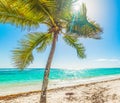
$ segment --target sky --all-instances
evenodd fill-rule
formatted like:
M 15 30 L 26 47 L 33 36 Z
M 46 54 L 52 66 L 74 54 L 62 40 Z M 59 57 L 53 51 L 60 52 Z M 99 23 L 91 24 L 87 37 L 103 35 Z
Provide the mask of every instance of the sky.
M 103 29 L 102 39 L 101 40 L 87 39 L 81 38 L 79 41 L 84 45 L 86 49 L 85 53 L 87 57 L 84 59 L 79 59 L 77 56 L 76 52 L 73 48 L 69 46 L 63 41 L 61 36 L 59 36 L 55 53 L 54 58 L 52 64 L 52 68 L 72 69 L 76 69 L 93 68 L 113 67 L 120 67 L 120 12 L 119 14 L 120 6 L 120 0 L 80 0 L 80 4 L 82 1 L 86 3 L 87 9 L 87 14 L 89 19 L 94 20 L 98 23 L 100 24 Z M 14 67 L 11 57 L 12 59 L 12 52 L 11 52 L 16 46 L 17 48 L 18 41 L 23 38 L 26 33 L 30 32 L 26 30 L 22 30 L 14 25 L 8 24 L 1 24 L 0 22 L 0 68 L 12 68 Z M 31 68 L 44 68 L 49 54 L 50 49 L 50 45 L 46 50 L 46 51 L 42 53 L 38 53 L 34 52 L 34 62 L 28 67 Z M 41 25 L 37 30 L 31 30 L 34 31 L 39 31 L 46 32 L 47 28 L 45 25 Z

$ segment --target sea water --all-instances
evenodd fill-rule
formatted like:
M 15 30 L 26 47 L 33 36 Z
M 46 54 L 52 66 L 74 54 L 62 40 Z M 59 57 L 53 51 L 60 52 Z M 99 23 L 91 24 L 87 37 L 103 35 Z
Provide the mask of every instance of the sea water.
M 52 68 L 50 71 L 49 81 L 50 80 L 66 80 L 83 79 L 97 77 L 103 76 L 107 76 L 120 74 L 120 68 L 95 68 L 79 70 L 74 70 L 62 69 L 58 69 Z M 22 83 L 32 82 L 37 81 L 41 81 L 43 80 L 44 72 L 44 68 L 28 68 L 24 70 L 21 71 L 21 70 L 14 68 L 0 68 L 0 84 L 6 84 L 10 83 L 9 84 L 21 82 Z

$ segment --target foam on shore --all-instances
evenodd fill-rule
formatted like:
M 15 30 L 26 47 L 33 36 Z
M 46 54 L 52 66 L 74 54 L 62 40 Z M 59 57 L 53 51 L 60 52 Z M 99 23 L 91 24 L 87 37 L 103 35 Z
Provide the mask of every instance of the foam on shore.
M 83 85 L 87 84 L 100 82 L 113 80 L 118 79 L 120 78 L 120 75 L 114 75 L 110 76 L 106 76 L 91 78 L 87 79 L 89 78 L 85 79 L 67 80 L 55 80 L 49 81 L 49 84 L 48 89 L 52 89 L 57 88 L 66 87 L 78 85 Z M 0 85 L 0 96 L 2 96 L 14 94 L 29 92 L 34 91 L 40 91 L 41 87 L 41 85 L 42 83 L 38 81 L 35 82 L 23 83 L 10 84 L 6 85 Z

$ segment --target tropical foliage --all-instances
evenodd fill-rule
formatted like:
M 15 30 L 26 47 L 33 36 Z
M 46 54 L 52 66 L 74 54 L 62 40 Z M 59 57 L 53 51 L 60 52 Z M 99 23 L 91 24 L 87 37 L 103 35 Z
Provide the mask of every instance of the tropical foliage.
M 46 33 L 42 33 L 34 32 L 36 33 L 31 33 L 27 35 L 26 35 L 25 39 L 21 40 L 19 43 L 19 48 L 16 48 L 13 52 L 14 54 L 13 59 L 15 63 L 13 64 L 17 65 L 15 66 L 21 69 L 25 68 L 27 66 L 31 63 L 33 62 L 34 58 L 32 53 L 35 48 L 38 52 L 39 52 L 43 51 L 47 46 L 49 44 L 52 42 L 52 36 L 49 32 L 48 34 Z

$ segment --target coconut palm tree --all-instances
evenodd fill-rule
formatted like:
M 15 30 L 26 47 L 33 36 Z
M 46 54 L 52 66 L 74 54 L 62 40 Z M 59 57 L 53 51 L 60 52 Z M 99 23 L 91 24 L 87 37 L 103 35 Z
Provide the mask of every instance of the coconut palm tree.
M 34 59 L 33 54 L 33 50 L 37 50 L 39 52 L 45 50 L 48 45 L 51 45 L 51 49 L 50 52 L 45 69 L 44 76 L 41 93 L 40 103 L 46 103 L 46 92 L 48 84 L 48 80 L 52 61 L 56 46 L 56 45 L 59 35 L 63 35 L 62 36 L 65 42 L 76 50 L 78 57 L 83 58 L 85 57 L 85 53 L 84 55 L 85 50 L 82 44 L 78 42 L 80 37 L 81 37 L 97 39 L 100 39 L 100 34 L 102 31 L 101 27 L 95 22 L 88 19 L 86 15 L 87 14 L 87 10 L 85 4 L 82 4 L 81 8 L 80 9 L 77 13 L 73 13 L 73 12 L 72 8 L 74 3 L 78 1 L 76 0 L 0 0 L 0 22 L 3 23 L 8 23 L 13 24 L 24 29 L 28 29 L 30 30 L 33 28 L 37 28 L 41 25 L 39 24 L 44 24 L 49 28 L 48 31 L 44 32 L 31 32 L 27 34 L 25 38 L 20 41 L 18 47 L 13 50 L 13 60 L 16 67 L 23 70 L 26 67 L 33 62 Z

